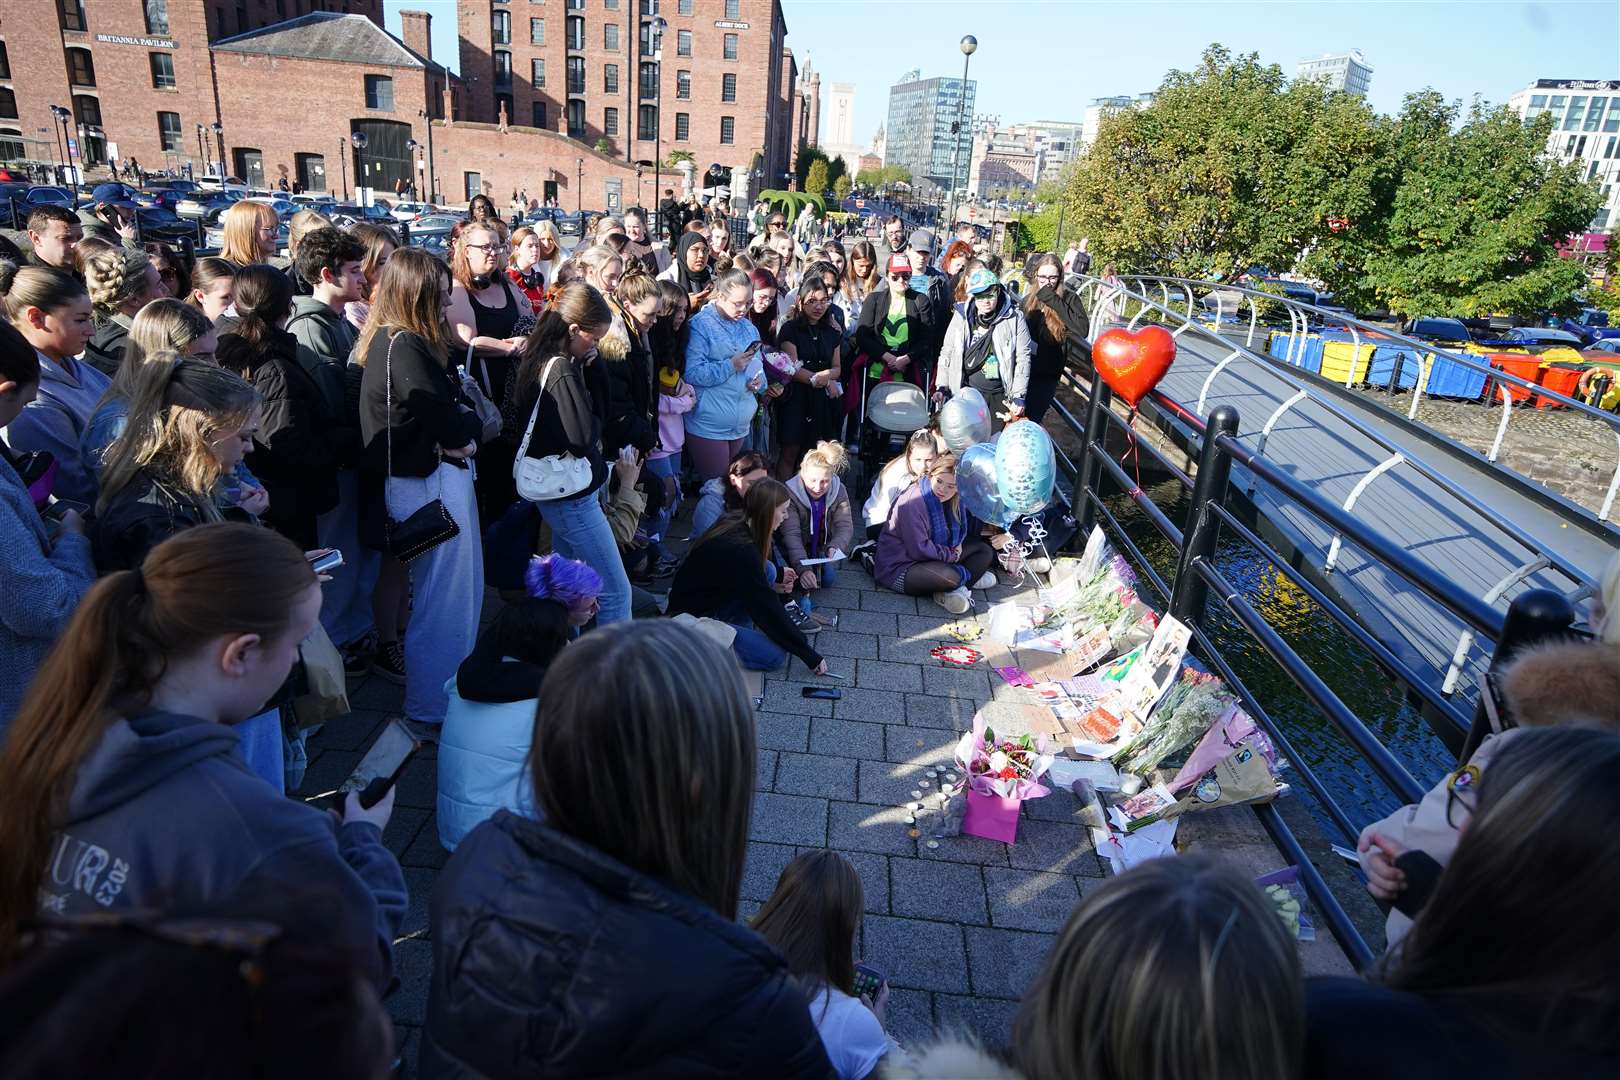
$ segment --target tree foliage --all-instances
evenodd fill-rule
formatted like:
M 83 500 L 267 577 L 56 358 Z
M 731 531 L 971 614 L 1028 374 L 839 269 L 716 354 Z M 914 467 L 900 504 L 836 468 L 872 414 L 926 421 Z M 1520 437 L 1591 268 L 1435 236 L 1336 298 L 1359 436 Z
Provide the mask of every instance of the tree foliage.
M 802 189 L 809 194 L 822 195 L 828 190 L 829 184 L 828 167 L 825 159 L 813 162 L 808 171 L 807 177 L 802 185 Z
M 892 164 L 876 169 L 863 169 L 855 175 L 855 186 L 867 191 L 875 192 L 898 183 L 910 184 L 912 177 L 911 171 L 903 165 Z
M 849 175 L 840 175 L 833 183 L 834 194 L 840 203 L 847 199 L 852 189 L 852 183 Z
M 1528 313 L 1565 304 L 1578 286 L 1579 268 L 1556 255 L 1555 244 L 1584 226 L 1599 206 L 1595 187 L 1545 156 L 1546 120 L 1526 125 L 1507 110 L 1475 104 L 1459 127 L 1460 108 L 1431 91 L 1410 96 L 1400 118 L 1381 117 L 1359 98 L 1308 80 L 1289 81 L 1279 68 L 1213 45 L 1193 72 L 1171 71 L 1151 104 L 1104 117 L 1097 138 L 1062 180 L 1069 236 L 1089 236 L 1097 264 L 1204 279 L 1226 279 L 1255 267 L 1316 277 L 1351 307 L 1383 304 L 1404 314 Z

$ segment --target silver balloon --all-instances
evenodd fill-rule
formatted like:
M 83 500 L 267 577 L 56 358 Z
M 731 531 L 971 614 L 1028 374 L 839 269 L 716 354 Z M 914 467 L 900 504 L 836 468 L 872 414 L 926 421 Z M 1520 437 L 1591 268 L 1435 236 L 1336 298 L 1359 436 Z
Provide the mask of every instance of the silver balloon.
M 957 391 L 941 408 L 939 419 L 940 432 L 950 450 L 959 454 L 969 447 L 989 439 L 991 432 L 991 419 L 988 403 L 979 391 L 970 386 Z

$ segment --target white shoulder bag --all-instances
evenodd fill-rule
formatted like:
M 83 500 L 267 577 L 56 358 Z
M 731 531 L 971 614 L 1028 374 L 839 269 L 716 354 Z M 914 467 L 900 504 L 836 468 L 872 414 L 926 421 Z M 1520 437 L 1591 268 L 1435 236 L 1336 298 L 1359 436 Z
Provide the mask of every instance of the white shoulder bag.
M 532 459 L 527 454 L 540 406 L 547 392 L 546 388 L 552 368 L 559 358 L 554 356 L 546 365 L 539 382 L 539 393 L 515 459 L 513 471 L 517 494 L 529 502 L 549 501 L 578 495 L 590 488 L 593 470 L 589 461 L 571 454 L 558 454 Z

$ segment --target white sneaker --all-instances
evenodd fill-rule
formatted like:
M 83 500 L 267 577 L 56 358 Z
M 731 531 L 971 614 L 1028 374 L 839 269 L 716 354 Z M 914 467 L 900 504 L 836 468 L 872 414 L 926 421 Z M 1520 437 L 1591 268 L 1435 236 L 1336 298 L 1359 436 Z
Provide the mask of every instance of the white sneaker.
M 964 614 L 971 610 L 972 603 L 967 587 L 959 587 L 956 589 L 936 594 L 933 598 L 935 602 L 952 614 L 959 615 Z
M 985 590 L 996 587 L 999 583 L 999 580 L 993 571 L 987 571 L 982 575 L 972 584 L 971 588 L 977 590 Z
M 1024 565 L 1025 569 L 1038 574 L 1050 574 L 1052 567 L 1052 563 L 1050 558 L 1043 556 L 1028 558 Z

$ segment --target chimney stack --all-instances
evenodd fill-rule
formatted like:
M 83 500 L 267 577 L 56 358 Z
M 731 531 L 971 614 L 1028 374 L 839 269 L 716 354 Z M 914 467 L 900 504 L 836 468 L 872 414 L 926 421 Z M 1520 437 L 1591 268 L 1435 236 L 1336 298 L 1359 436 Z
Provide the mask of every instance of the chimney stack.
M 431 25 L 432 17 L 429 12 L 412 10 L 400 11 L 402 30 L 402 40 L 406 46 L 426 59 L 432 60 L 431 41 Z

